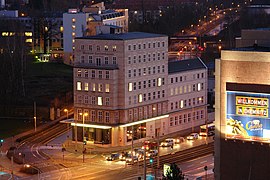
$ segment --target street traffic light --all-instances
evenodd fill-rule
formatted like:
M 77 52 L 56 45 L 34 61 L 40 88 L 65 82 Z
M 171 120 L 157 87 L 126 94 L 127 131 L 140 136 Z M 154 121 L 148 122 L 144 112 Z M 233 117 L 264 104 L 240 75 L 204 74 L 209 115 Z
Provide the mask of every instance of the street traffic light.
M 149 160 L 150 164 L 153 164 L 154 160 L 155 159 L 151 158 Z

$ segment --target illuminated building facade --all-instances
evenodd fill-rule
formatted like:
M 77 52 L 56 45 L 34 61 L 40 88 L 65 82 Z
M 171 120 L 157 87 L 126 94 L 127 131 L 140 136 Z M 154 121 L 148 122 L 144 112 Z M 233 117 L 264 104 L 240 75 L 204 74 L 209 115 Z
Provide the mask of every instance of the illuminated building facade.
M 195 131 L 197 127 L 203 124 L 207 121 L 207 68 L 200 58 L 196 58 L 194 59 L 189 59 L 178 61 L 169 61 L 168 73 L 168 104 L 169 120 L 165 123 L 167 123 L 168 130 L 163 134 L 168 134 L 177 132 L 181 131 L 188 132 Z
M 191 131 L 192 126 L 197 126 L 205 123 L 206 112 L 207 86 L 206 82 L 207 78 L 207 69 L 200 59 L 196 59 L 173 62 L 168 62 L 168 37 L 164 35 L 135 32 L 130 33 L 116 34 L 102 34 L 94 36 L 88 36 L 75 39 L 74 88 L 74 116 L 75 122 L 72 123 L 73 129 L 73 141 L 77 133 L 78 140 L 82 141 L 82 126 L 85 126 L 85 140 L 90 142 L 107 144 L 113 146 L 121 146 L 130 144 L 133 136 L 134 143 L 149 139 L 157 138 L 158 134 L 161 136 L 179 132 L 181 130 L 188 129 Z M 173 91 L 170 95 L 168 90 Z
M 73 54 L 75 38 L 78 37 L 94 35 L 98 34 L 117 33 L 128 32 L 128 9 L 110 10 L 106 10 L 103 1 L 102 3 L 94 4 L 89 7 L 84 7 L 81 11 L 76 9 L 71 9 L 66 13 L 63 14 L 63 20 L 64 32 L 63 36 L 65 40 L 64 43 L 64 63 L 73 65 Z M 102 26 L 108 27 L 106 28 Z
M 236 179 L 267 179 L 270 175 L 268 168 L 270 160 L 270 150 L 269 146 L 270 138 L 270 120 L 269 111 L 270 89 L 270 75 L 269 71 L 270 67 L 270 49 L 265 47 L 255 46 L 244 48 L 238 48 L 234 50 L 225 50 L 221 51 L 221 59 L 216 61 L 216 68 L 215 77 L 216 81 L 215 90 L 215 120 L 216 125 L 215 148 L 215 179 L 219 180 Z

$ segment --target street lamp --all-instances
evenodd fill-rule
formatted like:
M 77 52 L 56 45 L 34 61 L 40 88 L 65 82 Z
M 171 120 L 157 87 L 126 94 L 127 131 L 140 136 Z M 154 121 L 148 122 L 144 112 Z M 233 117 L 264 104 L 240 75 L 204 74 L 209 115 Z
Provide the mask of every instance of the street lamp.
M 83 147 L 82 151 L 83 155 L 83 163 L 84 161 L 85 147 L 84 134 L 84 125 L 85 117 L 88 116 L 88 113 L 80 113 L 81 116 L 82 114 L 83 122 L 83 127 L 82 131 L 83 129 L 82 134 Z
M 66 112 L 66 115 L 68 121 L 68 109 L 64 109 L 64 112 Z M 69 129 L 69 125 L 67 121 L 67 132 Z
M 34 100 L 34 129 L 36 133 L 36 102 Z
M 68 118 L 68 109 L 64 109 L 64 112 L 66 112 L 67 120 Z

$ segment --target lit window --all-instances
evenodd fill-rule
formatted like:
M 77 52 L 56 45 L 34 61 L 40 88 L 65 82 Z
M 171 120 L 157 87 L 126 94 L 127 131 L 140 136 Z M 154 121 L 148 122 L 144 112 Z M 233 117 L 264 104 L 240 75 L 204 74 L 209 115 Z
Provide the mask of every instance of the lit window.
M 77 21 L 76 20 L 75 18 L 72 18 L 72 21 L 73 23 Z
M 77 90 L 80 91 L 82 90 L 82 86 L 81 82 L 77 82 Z
M 106 84 L 105 87 L 105 92 L 110 92 L 109 84 Z
M 98 97 L 98 105 L 101 106 L 102 106 L 102 97 Z
M 73 31 L 76 27 L 75 25 L 72 25 L 72 26 Z
M 198 91 L 202 90 L 201 89 L 201 84 L 199 82 L 197 86 Z
M 142 101 L 142 94 L 139 94 L 138 98 L 138 102 L 141 103 Z
M 84 86 L 84 90 L 87 91 L 88 91 L 89 88 L 88 83 L 85 83 Z
M 72 32 L 72 36 L 75 36 L 75 32 Z
M 158 78 L 158 86 L 161 86 L 162 84 L 162 78 Z
M 102 90 L 102 84 L 98 84 L 98 91 L 101 92 L 102 92 L 103 88 Z
M 108 45 L 105 45 L 104 48 L 105 51 L 108 51 L 109 50 Z
M 25 42 L 28 43 L 32 43 L 34 41 L 31 39 L 26 39 Z
M 184 106 L 184 101 L 182 99 L 180 102 L 180 108 L 183 108 Z
M 77 74 L 78 77 L 81 77 L 81 71 L 82 70 L 78 69 Z
M 128 86 L 128 91 L 131 92 L 133 88 L 132 87 L 132 83 L 129 83 Z
M 113 46 L 112 49 L 114 51 L 116 51 L 116 46 Z
M 25 32 L 25 36 L 32 36 L 32 32 Z
M 96 91 L 96 84 L 94 82 L 92 85 L 92 91 Z

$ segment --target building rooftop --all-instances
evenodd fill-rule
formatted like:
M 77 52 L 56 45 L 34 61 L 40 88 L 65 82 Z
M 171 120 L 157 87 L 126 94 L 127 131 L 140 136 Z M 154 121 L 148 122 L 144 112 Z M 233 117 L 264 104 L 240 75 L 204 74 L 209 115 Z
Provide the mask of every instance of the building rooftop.
M 95 36 L 91 36 L 79 37 L 75 39 L 91 39 L 108 40 L 123 40 L 140 39 L 148 38 L 163 37 L 167 37 L 166 35 L 158 34 L 149 33 L 141 32 L 127 32 L 129 33 L 113 34 L 100 34 Z
M 190 59 L 174 61 L 168 63 L 168 70 L 169 74 L 174 73 L 187 71 L 191 70 L 204 69 L 208 67 L 202 62 L 203 61 L 199 58 L 194 58 L 196 59 Z
M 233 49 L 231 50 L 236 51 L 249 51 L 264 52 L 270 52 L 270 47 L 260 46 L 259 46 L 256 44 L 252 45 L 254 46 L 245 47 L 241 47 Z

